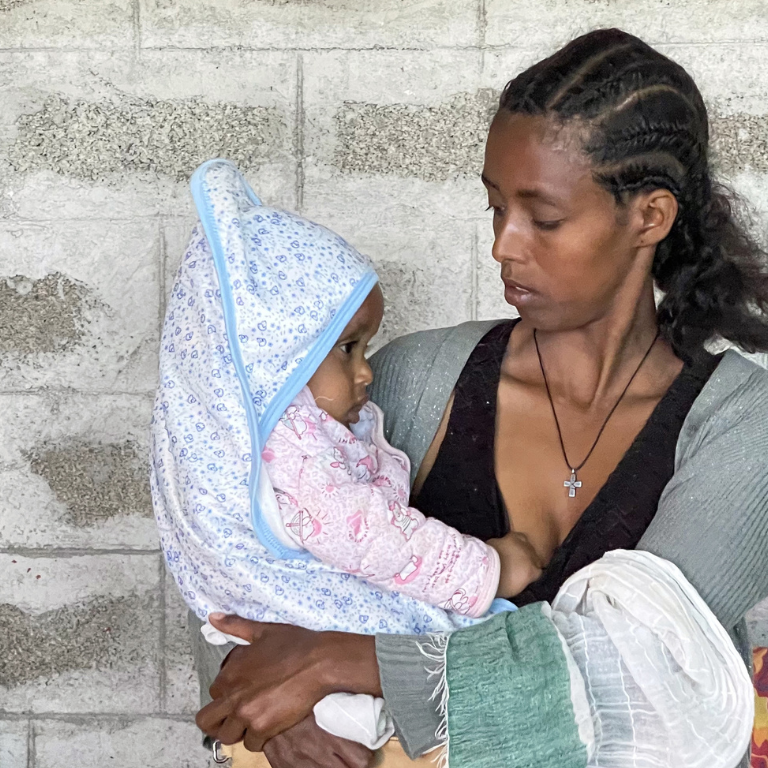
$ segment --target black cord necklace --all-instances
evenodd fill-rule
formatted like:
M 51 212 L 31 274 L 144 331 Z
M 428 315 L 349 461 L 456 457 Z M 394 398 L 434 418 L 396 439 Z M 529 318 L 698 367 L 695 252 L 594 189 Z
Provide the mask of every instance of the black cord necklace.
M 583 461 L 575 467 L 568 459 L 559 422 L 544 367 L 538 343 L 536 330 L 534 329 L 533 338 L 547 394 L 556 426 L 563 458 L 570 470 L 570 479 L 564 482 L 564 487 L 568 488 L 568 496 L 572 498 L 576 496 L 577 489 L 582 487 L 582 482 L 577 479 L 577 472 L 581 470 L 592 454 L 608 422 L 622 400 L 640 369 L 649 355 L 659 337 L 658 330 L 651 344 L 624 388 L 620 396 L 606 417 L 592 445 Z

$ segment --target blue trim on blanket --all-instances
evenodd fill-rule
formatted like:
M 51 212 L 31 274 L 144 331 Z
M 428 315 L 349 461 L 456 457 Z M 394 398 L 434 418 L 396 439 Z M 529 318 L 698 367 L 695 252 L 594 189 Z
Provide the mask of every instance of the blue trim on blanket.
M 484 618 L 495 615 L 499 613 L 517 611 L 518 607 L 507 599 L 501 598 L 495 598 L 492 602 Z
M 251 468 L 249 476 L 249 490 L 252 526 L 261 543 L 275 557 L 281 559 L 315 559 L 305 550 L 297 550 L 287 547 L 280 541 L 262 516 L 258 501 L 258 490 L 261 467 L 261 452 L 269 435 L 286 409 L 312 376 L 322 361 L 329 353 L 345 328 L 378 281 L 378 277 L 373 269 L 365 273 L 303 360 L 270 402 L 259 421 L 253 402 L 238 337 L 234 302 L 228 278 L 226 260 L 204 185 L 204 178 L 210 166 L 225 163 L 236 168 L 229 160 L 215 159 L 203 163 L 194 173 L 190 182 L 191 191 L 211 250 L 220 288 L 224 320 L 232 359 L 241 389 L 251 444 Z M 256 206 L 263 205 L 238 170 L 249 199 Z
M 362 277 L 344 303 L 337 311 L 330 323 L 323 331 L 305 357 L 280 390 L 266 407 L 261 422 L 264 434 L 269 436 L 284 412 L 313 375 L 339 339 L 344 329 L 349 323 L 378 281 L 378 275 L 372 270 Z

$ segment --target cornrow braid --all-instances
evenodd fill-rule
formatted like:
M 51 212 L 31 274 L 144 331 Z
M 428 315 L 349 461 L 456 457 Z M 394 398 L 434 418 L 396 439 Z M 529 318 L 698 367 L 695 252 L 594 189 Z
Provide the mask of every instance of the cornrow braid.
M 500 109 L 519 114 L 551 116 L 562 123 L 578 119 L 585 128 L 584 150 L 594 163 L 594 179 L 612 194 L 618 205 L 623 206 L 637 193 L 661 188 L 669 190 L 678 200 L 679 213 L 668 236 L 658 245 L 651 272 L 664 297 L 657 310 L 661 332 L 682 359 L 693 359 L 708 342 L 721 337 L 750 352 L 768 350 L 768 278 L 766 253 L 747 232 L 733 213 L 733 194 L 713 181 L 709 158 L 709 130 L 706 106 L 693 80 L 683 68 L 632 35 L 616 29 L 604 29 L 581 36 L 510 81 L 501 95 Z

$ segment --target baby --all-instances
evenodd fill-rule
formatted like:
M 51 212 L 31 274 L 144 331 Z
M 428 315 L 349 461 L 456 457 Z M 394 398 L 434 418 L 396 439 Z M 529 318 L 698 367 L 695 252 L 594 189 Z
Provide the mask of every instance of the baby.
M 364 354 L 382 319 L 383 299 L 371 263 L 331 231 L 296 216 L 262 206 L 234 165 L 218 160 L 205 163 L 192 178 L 192 189 L 202 223 L 194 231 L 169 299 L 160 352 L 160 379 L 152 426 L 152 489 L 154 506 L 167 566 L 188 606 L 203 620 L 212 612 L 234 613 L 250 619 L 369 634 L 445 632 L 473 623 L 487 613 L 495 597 L 513 597 L 540 574 L 538 560 L 524 536 L 514 533 L 487 543 L 464 535 L 409 506 L 409 459 L 384 439 L 381 412 L 365 395 L 373 376 Z M 364 726 L 361 734 L 338 728 L 338 710 L 325 708 L 325 717 L 316 709 L 317 721 L 328 730 L 376 747 L 391 729 Z M 372 707 L 358 702 L 353 706 L 368 708 L 379 722 L 381 702 Z M 207 624 L 209 641 L 226 640 Z
M 389 445 L 383 435 L 383 415 L 377 406 L 367 400 L 366 389 L 373 379 L 365 354 L 369 342 L 376 334 L 383 315 L 383 296 L 376 284 L 303 389 L 281 417 L 261 452 L 277 498 L 279 514 L 268 521 L 285 546 L 304 549 L 320 560 L 385 588 L 476 619 L 487 613 L 494 597 L 513 597 L 540 574 L 527 539 L 516 533 L 485 543 L 464 535 L 408 506 L 410 465 L 407 455 Z

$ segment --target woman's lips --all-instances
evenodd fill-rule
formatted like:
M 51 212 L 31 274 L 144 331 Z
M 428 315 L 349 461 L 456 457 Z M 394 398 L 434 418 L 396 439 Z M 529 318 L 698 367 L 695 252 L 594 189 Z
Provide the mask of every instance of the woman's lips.
M 507 302 L 514 305 L 527 303 L 534 296 L 535 292 L 531 289 L 507 278 L 502 278 L 505 288 L 505 298 Z

